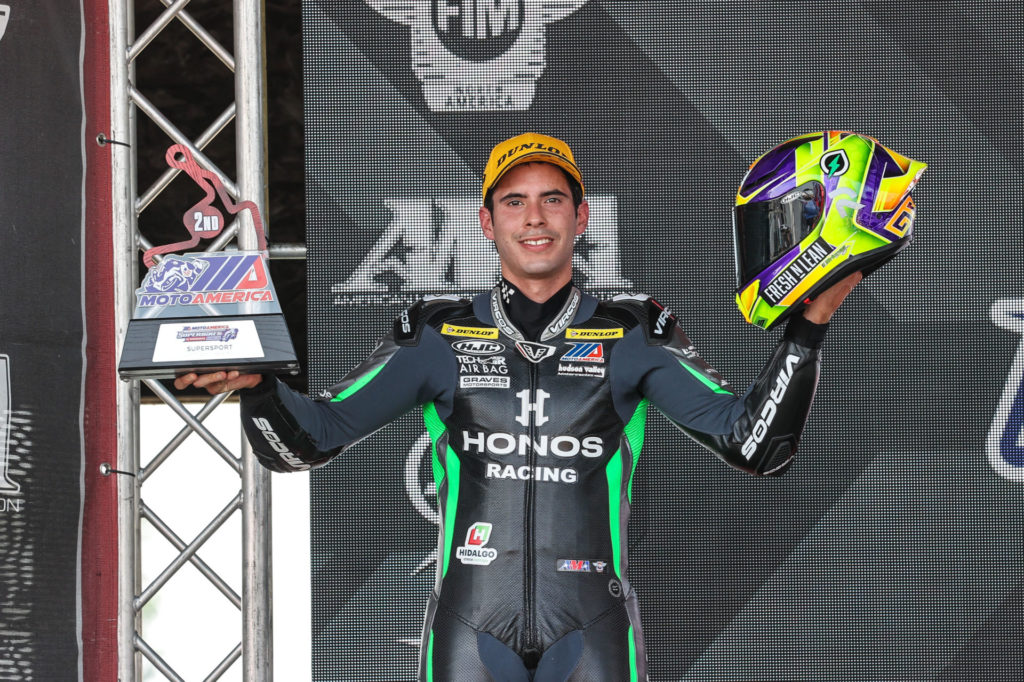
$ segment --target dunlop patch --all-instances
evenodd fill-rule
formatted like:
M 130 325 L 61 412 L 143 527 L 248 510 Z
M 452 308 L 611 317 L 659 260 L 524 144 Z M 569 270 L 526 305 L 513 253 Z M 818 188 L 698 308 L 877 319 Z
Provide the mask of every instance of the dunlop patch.
M 578 339 L 582 340 L 591 339 L 601 339 L 622 338 L 624 334 L 624 328 L 619 328 L 597 329 L 588 329 L 570 328 L 566 329 L 565 338 L 570 339 Z
M 497 339 L 499 336 L 499 330 L 494 327 L 489 328 L 483 327 L 465 327 L 448 324 L 444 324 L 441 330 L 441 334 L 452 336 L 459 336 L 475 338 Z

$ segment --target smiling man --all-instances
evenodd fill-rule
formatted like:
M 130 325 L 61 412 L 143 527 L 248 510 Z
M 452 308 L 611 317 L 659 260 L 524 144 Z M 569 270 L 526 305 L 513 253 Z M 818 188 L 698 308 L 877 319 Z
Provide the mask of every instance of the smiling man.
M 495 242 L 503 279 L 491 290 L 469 300 L 432 296 L 405 310 L 371 356 L 315 401 L 291 391 L 273 377 L 219 373 L 179 377 L 176 386 L 204 386 L 212 393 L 242 388 L 243 425 L 259 460 L 275 471 L 297 471 L 323 465 L 363 438 L 419 404 L 430 436 L 440 516 L 436 581 L 428 602 L 420 654 L 419 680 L 615 681 L 647 679 L 647 665 L 636 595 L 628 580 L 627 533 L 633 472 L 641 452 L 648 409 L 653 405 L 681 430 L 730 465 L 753 475 L 777 475 L 789 467 L 813 398 L 825 324 L 859 279 L 858 273 L 831 288 L 793 319 L 760 375 L 746 392 L 738 395 L 718 373 L 701 360 L 669 310 L 647 295 L 623 295 L 601 302 L 572 284 L 573 239 L 585 231 L 589 215 L 581 173 L 567 144 L 554 138 L 529 132 L 495 145 L 485 170 L 480 221 L 484 235 Z

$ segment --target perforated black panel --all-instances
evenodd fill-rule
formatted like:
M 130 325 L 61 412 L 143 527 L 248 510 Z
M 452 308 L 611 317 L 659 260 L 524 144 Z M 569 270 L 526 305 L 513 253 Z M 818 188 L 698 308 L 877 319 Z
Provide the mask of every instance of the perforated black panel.
M 435 29 L 430 8 L 461 18 L 473 1 L 307 0 L 304 7 L 309 239 L 311 391 L 331 384 L 366 355 L 402 308 L 426 292 L 471 293 L 496 281 L 497 259 L 477 227 L 481 169 L 494 142 L 529 129 L 554 135 L 573 146 L 594 216 L 578 247 L 576 282 L 601 296 L 624 290 L 649 292 L 672 309 L 704 358 L 742 389 L 767 358 L 776 337 L 746 325 L 735 307 L 730 212 L 737 185 L 753 158 L 796 134 L 825 129 L 856 130 L 930 166 L 914 194 L 918 207 L 915 244 L 857 288 L 829 329 L 817 398 L 794 467 L 779 479 L 755 479 L 732 471 L 652 415 L 634 485 L 630 571 L 640 597 L 652 679 L 1015 679 L 1024 675 L 1021 604 L 1024 395 L 1020 395 L 1024 233 L 1020 218 L 1022 154 L 1022 8 L 998 2 L 479 2 L 509 20 L 500 36 L 476 39 L 467 20 Z M 409 416 L 377 434 L 313 477 L 314 669 L 317 680 L 405 680 L 413 678 L 427 592 L 433 580 L 436 530 L 425 434 L 418 416 Z

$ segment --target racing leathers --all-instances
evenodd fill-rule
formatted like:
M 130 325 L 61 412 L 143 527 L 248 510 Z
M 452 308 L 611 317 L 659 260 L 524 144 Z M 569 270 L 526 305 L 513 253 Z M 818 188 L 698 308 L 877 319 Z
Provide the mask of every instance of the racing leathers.
M 732 467 L 757 475 L 778 475 L 790 465 L 814 395 L 823 327 L 796 317 L 752 386 L 740 396 L 697 354 L 671 312 L 647 296 L 619 296 L 603 302 L 572 287 L 561 309 L 531 342 L 512 324 L 499 287 L 470 300 L 430 296 L 403 312 L 372 354 L 323 396 L 312 400 L 271 379 L 242 393 L 243 425 L 261 463 L 276 471 L 298 471 L 318 466 L 419 404 L 432 442 L 432 466 L 440 515 L 436 580 L 428 604 L 420 653 L 419 680 L 647 680 L 647 664 L 636 598 L 627 576 L 627 534 L 633 475 L 641 450 L 650 405 Z

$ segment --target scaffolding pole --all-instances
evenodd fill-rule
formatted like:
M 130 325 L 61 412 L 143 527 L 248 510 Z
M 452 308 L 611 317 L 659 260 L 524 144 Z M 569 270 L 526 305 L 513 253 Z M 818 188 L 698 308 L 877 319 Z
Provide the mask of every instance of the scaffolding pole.
M 140 110 L 172 136 L 167 140 L 186 143 L 198 152 L 235 117 L 237 183 L 226 177 L 225 186 L 237 189 L 239 196 L 256 202 L 266 224 L 267 186 L 266 82 L 264 0 L 233 0 L 234 55 L 228 53 L 185 9 L 188 0 L 159 0 L 166 8 L 139 36 L 135 32 L 135 0 L 110 0 L 111 70 L 111 142 L 113 188 L 115 321 L 119 350 L 134 307 L 134 291 L 139 286 L 138 257 L 149 241 L 139 233 L 138 216 L 174 177 L 167 173 L 140 198 L 137 186 L 137 160 L 140 154 L 163 156 L 164 149 L 138 149 L 135 120 Z M 241 657 L 246 682 L 272 681 L 270 498 L 269 472 L 257 464 L 242 434 L 235 468 L 240 472 L 239 489 L 234 492 L 236 502 L 226 508 L 192 541 L 183 540 L 143 502 L 147 476 L 140 463 L 140 384 L 134 380 L 117 384 L 118 458 L 118 544 L 119 566 L 118 673 L 120 682 L 141 681 L 143 657 L 169 680 L 182 679 L 160 654 L 160 645 L 143 639 L 142 608 L 178 569 L 189 562 L 230 601 L 240 607 L 239 644 L 229 651 L 206 679 L 215 681 Z M 211 123 L 197 140 L 178 140 L 180 127 L 154 107 L 135 84 L 135 61 L 161 58 L 155 37 L 177 20 L 235 76 L 235 103 L 226 111 L 210 111 Z M 242 587 L 240 601 L 222 578 L 196 556 L 199 547 L 240 507 L 242 515 Z M 142 586 L 141 525 L 144 519 L 172 543 L 178 553 L 152 585 Z M 180 414 L 187 426 L 216 449 L 223 448 L 201 424 L 202 419 L 223 401 L 217 399 L 195 418 L 187 414 L 171 392 L 158 382 L 148 382 L 155 394 Z M 237 239 L 239 249 L 256 249 L 250 214 L 243 212 Z M 155 469 L 185 439 L 177 436 L 149 466 Z M 204 605 L 197 602 L 196 613 L 202 613 Z M 201 164 L 205 158 L 201 153 L 194 155 Z

